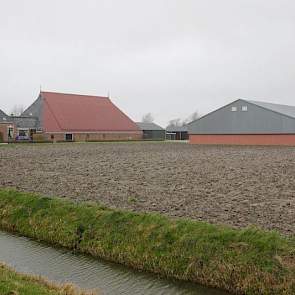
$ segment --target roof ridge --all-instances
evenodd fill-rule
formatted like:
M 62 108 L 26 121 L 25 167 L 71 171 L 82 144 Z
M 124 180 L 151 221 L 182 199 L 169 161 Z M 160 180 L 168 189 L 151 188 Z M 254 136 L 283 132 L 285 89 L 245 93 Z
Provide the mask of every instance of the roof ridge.
M 252 103 L 256 104 L 257 103 L 263 103 L 273 105 L 282 106 L 295 108 L 295 105 L 284 104 L 271 102 L 265 101 L 256 100 L 242 99 L 242 100 Z
M 256 106 L 257 107 L 262 108 L 269 111 L 294 119 L 295 119 L 295 106 L 286 105 L 282 104 L 271 103 L 260 101 L 254 101 L 243 99 L 241 99 L 241 100 Z
M 159 130 L 166 130 L 163 127 L 158 124 L 154 122 L 135 122 L 139 127 L 141 129 L 147 126 L 153 127 L 158 129 Z
M 39 93 L 44 94 L 48 93 L 50 94 L 67 95 L 76 96 L 93 97 L 97 98 L 110 99 L 110 97 L 104 96 L 93 95 L 72 93 L 59 92 L 49 91 L 42 91 Z

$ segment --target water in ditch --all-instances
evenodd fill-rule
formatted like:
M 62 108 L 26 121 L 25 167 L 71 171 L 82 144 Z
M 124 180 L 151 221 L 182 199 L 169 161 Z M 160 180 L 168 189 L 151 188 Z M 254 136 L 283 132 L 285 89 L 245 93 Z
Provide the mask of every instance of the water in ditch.
M 64 249 L 56 249 L 29 239 L 6 233 L 0 231 L 0 262 L 3 262 L 20 272 L 43 276 L 52 281 L 59 282 L 71 282 L 84 289 L 95 289 L 99 290 L 101 294 L 113 295 L 118 294 L 126 294 L 130 295 L 135 294 L 159 295 L 170 294 L 185 294 L 208 295 L 224 295 L 228 293 L 217 290 L 207 288 L 194 284 L 170 280 L 162 279 L 154 275 L 134 271 L 126 267 L 95 259 L 89 256 L 76 254 Z

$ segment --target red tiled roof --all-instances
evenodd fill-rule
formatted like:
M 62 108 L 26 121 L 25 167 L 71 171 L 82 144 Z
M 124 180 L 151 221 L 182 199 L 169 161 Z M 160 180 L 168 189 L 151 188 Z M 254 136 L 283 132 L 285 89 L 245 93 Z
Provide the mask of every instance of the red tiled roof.
M 43 99 L 43 127 L 46 132 L 75 131 L 79 132 L 110 131 L 140 131 L 137 125 L 126 115 L 114 105 L 108 97 L 103 97 L 83 95 L 69 94 L 50 92 L 40 92 Z

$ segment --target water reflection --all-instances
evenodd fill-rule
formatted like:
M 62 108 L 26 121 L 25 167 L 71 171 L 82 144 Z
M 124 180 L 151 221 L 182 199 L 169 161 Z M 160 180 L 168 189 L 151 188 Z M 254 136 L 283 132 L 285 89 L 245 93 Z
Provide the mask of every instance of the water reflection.
M 228 293 L 217 290 L 209 289 L 193 284 L 169 280 L 161 279 L 156 276 L 145 273 L 136 272 L 125 267 L 95 259 L 91 257 L 83 255 L 77 255 L 63 249 L 56 249 L 30 240 L 26 238 L 0 232 L 0 261 L 4 262 L 18 271 L 31 274 L 35 274 L 44 276 L 53 281 L 62 282 L 72 282 L 84 289 L 99 289 L 101 293 L 113 295 L 116 294 L 143 294 L 147 295 L 182 294 L 213 295 L 223 295 Z

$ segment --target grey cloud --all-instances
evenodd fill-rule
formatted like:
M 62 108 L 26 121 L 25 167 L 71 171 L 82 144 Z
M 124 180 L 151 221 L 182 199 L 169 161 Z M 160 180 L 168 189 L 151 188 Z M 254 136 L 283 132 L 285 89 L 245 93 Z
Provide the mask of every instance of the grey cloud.
M 1 1 L 0 20 L 0 108 L 8 111 L 16 104 L 28 105 L 37 97 L 40 85 L 46 90 L 52 90 L 105 95 L 110 91 L 114 101 L 135 120 L 140 120 L 143 114 L 151 112 L 159 123 L 165 126 L 169 119 L 179 117 L 184 118 L 196 110 L 203 114 L 236 98 L 258 99 L 287 104 L 294 104 L 295 88 L 294 84 L 295 64 L 294 54 L 295 48 L 295 2 L 290 0 L 207 0 L 152 0 L 148 1 L 130 0 L 64 1 L 17 0 Z

